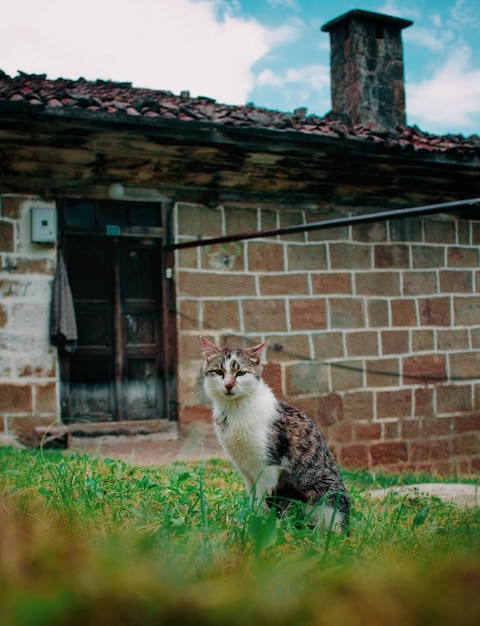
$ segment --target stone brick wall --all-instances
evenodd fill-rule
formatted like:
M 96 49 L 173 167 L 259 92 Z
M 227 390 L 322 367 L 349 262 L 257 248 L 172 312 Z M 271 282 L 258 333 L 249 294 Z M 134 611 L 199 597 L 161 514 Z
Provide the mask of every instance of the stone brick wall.
M 21 442 L 31 440 L 32 425 L 48 425 L 58 421 L 57 369 L 56 350 L 49 345 L 49 311 L 52 279 L 55 265 L 55 247 L 31 244 L 31 207 L 36 206 L 53 206 L 37 198 L 3 195 L 0 199 L 0 439 L 18 438 Z
M 440 215 L 431 218 L 339 228 L 209 248 L 199 247 L 177 252 L 176 274 L 179 344 L 180 424 L 185 426 L 193 419 L 210 419 L 201 390 L 201 351 L 199 337 L 202 333 L 218 343 L 251 345 L 261 340 L 270 340 L 265 377 L 277 394 L 306 410 L 320 423 L 341 464 L 348 466 L 382 466 L 392 469 L 433 470 L 442 474 L 480 471 L 480 223 Z M 240 206 L 209 208 L 179 203 L 176 207 L 176 238 L 181 241 L 327 219 L 341 214 L 334 211 L 288 211 Z

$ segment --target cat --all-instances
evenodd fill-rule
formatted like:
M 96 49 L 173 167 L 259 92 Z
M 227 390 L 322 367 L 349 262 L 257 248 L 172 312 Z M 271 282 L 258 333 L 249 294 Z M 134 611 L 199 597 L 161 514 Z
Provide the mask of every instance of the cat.
M 216 434 L 226 453 L 243 478 L 247 491 L 257 499 L 265 502 L 268 507 L 297 500 L 307 503 L 308 517 L 314 522 L 333 532 L 340 532 L 349 526 L 350 500 L 336 463 L 325 439 L 315 422 L 303 412 L 293 406 L 278 400 L 261 376 L 267 344 L 263 343 L 250 348 L 221 348 L 202 337 L 204 364 L 204 389 L 213 404 L 213 421 Z

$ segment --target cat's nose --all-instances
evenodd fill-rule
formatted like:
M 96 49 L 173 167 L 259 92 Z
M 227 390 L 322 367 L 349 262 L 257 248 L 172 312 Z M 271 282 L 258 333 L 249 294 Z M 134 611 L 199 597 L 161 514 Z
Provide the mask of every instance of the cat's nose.
M 225 388 L 229 393 L 231 391 L 234 386 L 235 385 L 229 382 L 224 384 Z

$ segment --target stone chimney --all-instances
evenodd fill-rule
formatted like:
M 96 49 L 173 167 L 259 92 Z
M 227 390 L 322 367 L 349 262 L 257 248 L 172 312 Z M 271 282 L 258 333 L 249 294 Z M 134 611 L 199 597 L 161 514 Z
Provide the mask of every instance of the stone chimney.
M 411 21 L 377 13 L 360 10 L 352 10 L 329 22 L 322 26 L 322 31 L 330 33 L 331 47 L 331 71 L 332 117 L 341 119 L 352 125 L 358 124 L 380 130 L 394 130 L 397 125 L 406 125 L 403 54 L 401 30 L 412 25 Z

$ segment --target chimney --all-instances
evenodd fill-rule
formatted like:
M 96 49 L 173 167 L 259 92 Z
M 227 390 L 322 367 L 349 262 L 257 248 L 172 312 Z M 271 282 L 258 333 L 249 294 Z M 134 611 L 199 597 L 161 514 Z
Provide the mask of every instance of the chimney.
M 394 130 L 397 125 L 406 125 L 403 56 L 401 30 L 412 25 L 412 21 L 372 12 L 360 10 L 352 10 L 323 25 L 321 30 L 330 33 L 331 49 L 331 73 L 332 117 L 342 119 L 351 125 L 358 124 L 380 130 Z

